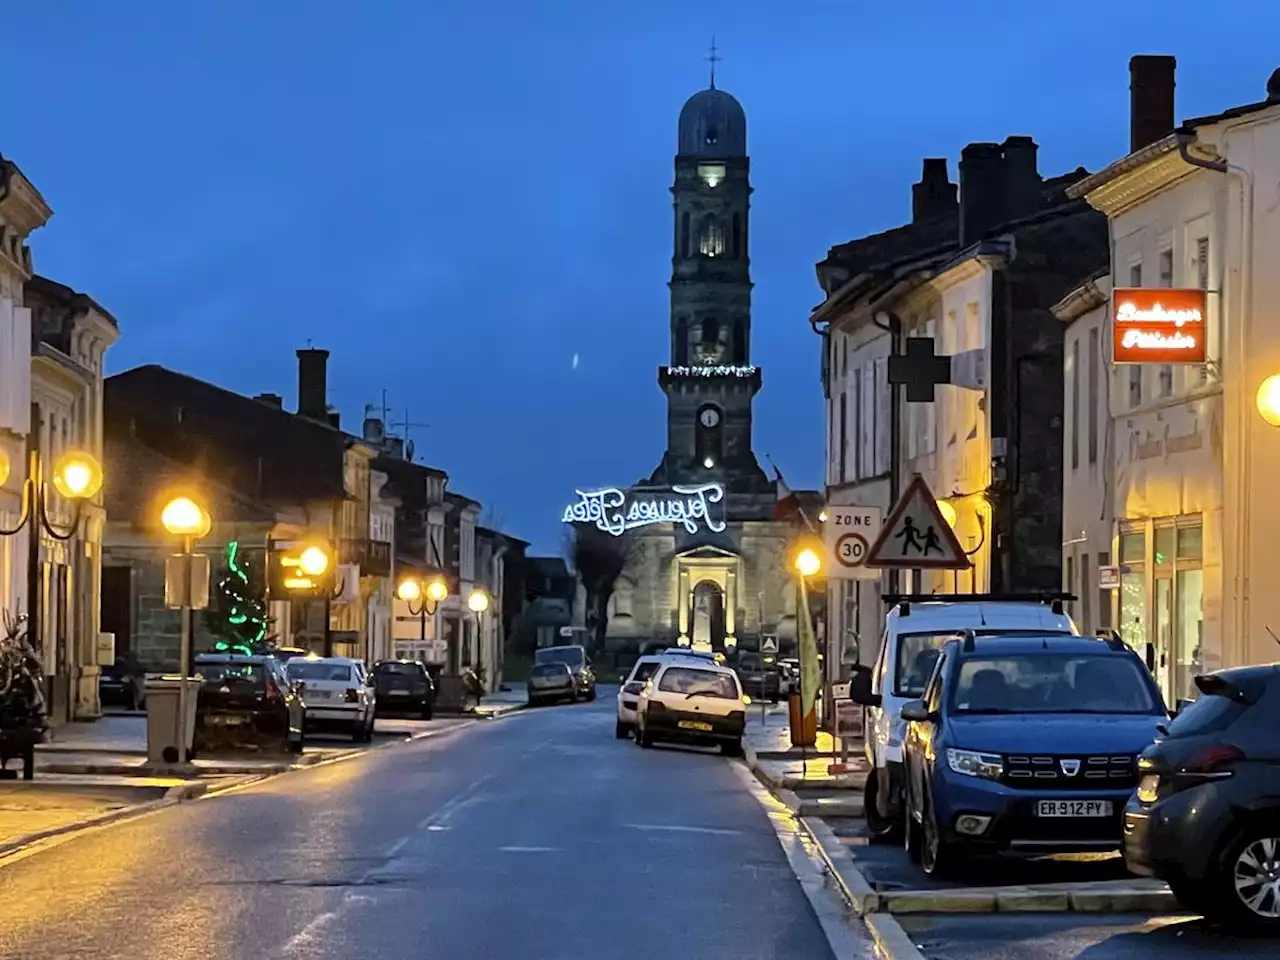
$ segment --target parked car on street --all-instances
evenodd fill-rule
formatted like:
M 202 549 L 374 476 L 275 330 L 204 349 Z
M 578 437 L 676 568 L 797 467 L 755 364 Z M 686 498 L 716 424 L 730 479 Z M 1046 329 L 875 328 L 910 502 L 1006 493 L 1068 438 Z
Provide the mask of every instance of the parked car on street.
M 620 689 L 617 698 L 617 718 L 615 728 L 615 739 L 624 739 L 630 735 L 636 724 L 636 711 L 639 695 L 648 679 L 655 673 L 663 661 L 662 654 L 649 654 L 638 658 Z
M 696 662 L 689 658 L 666 658 L 638 695 L 635 738 L 638 745 L 647 748 L 660 741 L 701 745 L 718 745 L 726 756 L 741 755 L 746 705 L 738 676 L 734 671 L 718 664 Z
M 145 709 L 146 693 L 146 677 L 145 670 L 139 662 L 129 657 L 118 656 L 112 665 L 102 667 L 99 680 L 99 697 L 103 706 L 119 706 L 133 711 Z
M 307 709 L 307 732 L 336 728 L 348 733 L 355 742 L 369 742 L 373 736 L 376 712 L 376 693 L 373 680 L 360 660 L 342 657 L 295 657 L 285 664 L 286 673 L 297 686 Z
M 753 651 L 744 651 L 738 657 L 734 667 L 745 693 L 754 699 L 767 699 L 772 703 L 777 703 L 780 699 L 782 682 L 781 675 L 774 664 L 766 664 L 761 654 Z
M 1143 753 L 1138 764 L 1141 779 L 1124 812 L 1124 857 L 1131 871 L 1165 880 L 1182 905 L 1224 925 L 1280 932 L 1280 743 L 1275 734 L 1280 725 L 1280 664 L 1227 669 L 1194 679 L 1201 696 L 1178 711 L 1161 737 Z
M 905 703 L 900 713 L 908 725 L 904 741 L 906 803 L 905 842 L 909 855 L 931 876 L 944 876 L 972 856 L 1012 851 L 1037 853 L 1115 851 L 1123 845 L 1122 817 L 1125 804 L 1138 782 L 1138 755 L 1151 743 L 1168 714 L 1154 680 L 1141 659 L 1119 638 L 1090 638 L 1060 634 L 986 637 L 968 629 L 962 638 L 947 641 L 921 699 Z
M 876 661 L 870 671 L 855 670 L 851 698 L 866 707 L 865 751 L 870 768 L 865 787 L 864 806 L 868 827 L 873 839 L 899 838 L 902 826 L 903 772 L 903 739 L 907 725 L 901 715 L 902 705 L 920 697 L 936 663 L 941 646 L 967 627 L 989 636 L 1046 635 L 1078 635 L 1078 630 L 1063 608 L 1063 595 L 1028 596 L 970 594 L 962 595 L 885 596 L 893 605 L 888 614 Z
M 374 665 L 372 673 L 376 698 L 376 713 L 380 716 L 392 714 L 409 714 L 425 720 L 432 720 L 436 697 L 436 685 L 426 665 L 417 660 L 389 659 L 377 661 Z
M 302 753 L 305 738 L 306 707 L 280 662 L 271 657 L 253 656 L 225 653 L 203 653 L 194 658 L 194 673 L 203 681 L 198 693 L 195 743 L 196 753 L 249 747 Z
M 562 663 L 569 667 L 573 676 L 576 697 L 583 700 L 594 701 L 596 697 L 596 679 L 591 663 L 582 645 L 561 645 L 539 648 L 535 653 L 535 664 Z
M 568 664 L 556 661 L 542 663 L 537 663 L 532 667 L 527 682 L 527 698 L 530 705 L 535 706 L 540 704 L 567 700 L 574 703 L 578 698 L 578 688 L 571 668 Z

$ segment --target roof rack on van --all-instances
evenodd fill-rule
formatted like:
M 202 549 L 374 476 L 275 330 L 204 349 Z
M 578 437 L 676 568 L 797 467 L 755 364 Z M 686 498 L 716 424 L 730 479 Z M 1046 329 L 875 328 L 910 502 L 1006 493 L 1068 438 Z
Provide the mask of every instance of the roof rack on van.
M 892 606 L 897 606 L 901 617 L 910 615 L 910 605 L 913 601 L 917 603 L 932 602 L 961 603 L 996 602 L 1018 602 L 1041 603 L 1050 605 L 1053 613 L 1059 615 L 1064 613 L 1063 603 L 1076 601 L 1078 598 L 1074 594 L 1058 592 L 1029 592 L 1023 593 L 912 594 L 886 593 L 881 595 L 883 602 Z

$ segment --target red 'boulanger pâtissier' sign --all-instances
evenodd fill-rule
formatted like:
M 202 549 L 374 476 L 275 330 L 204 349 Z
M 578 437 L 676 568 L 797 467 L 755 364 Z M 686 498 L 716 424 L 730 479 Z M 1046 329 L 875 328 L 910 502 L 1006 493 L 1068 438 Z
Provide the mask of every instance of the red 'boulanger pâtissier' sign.
M 1113 362 L 1119 363 L 1202 364 L 1206 359 L 1207 312 L 1205 291 L 1198 289 L 1146 288 L 1120 288 L 1113 291 Z

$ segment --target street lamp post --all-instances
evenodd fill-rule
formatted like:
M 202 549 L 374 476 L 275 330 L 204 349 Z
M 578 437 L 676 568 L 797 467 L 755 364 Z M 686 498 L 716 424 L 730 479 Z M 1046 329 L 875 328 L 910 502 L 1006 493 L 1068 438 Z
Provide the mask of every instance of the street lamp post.
M 51 480 L 57 492 L 74 503 L 75 508 L 70 526 L 64 531 L 57 528 L 50 517 L 40 440 L 42 416 L 39 404 L 33 403 L 31 407 L 31 424 L 27 439 L 28 453 L 28 471 L 22 487 L 20 518 L 16 526 L 8 530 L 0 529 L 0 536 L 14 536 L 30 523 L 27 547 L 27 623 L 28 637 L 34 649 L 40 650 L 42 626 L 39 619 L 41 583 L 39 550 L 42 530 L 57 541 L 70 540 L 79 529 L 84 504 L 98 493 L 104 483 L 101 464 L 88 452 L 75 449 L 65 451 L 55 463 Z M 11 465 L 5 451 L 0 448 L 0 485 L 6 482 L 11 472 Z
M 179 763 L 185 763 L 188 758 L 187 728 L 188 681 L 191 670 L 193 587 L 194 541 L 208 534 L 211 528 L 211 518 L 207 511 L 194 500 L 186 496 L 179 496 L 170 500 L 161 510 L 161 522 L 168 533 L 181 539 L 179 602 L 180 616 L 180 684 L 178 698 L 178 725 L 177 746 Z
M 798 550 L 794 558 L 794 567 L 797 573 L 796 589 L 797 599 L 796 619 L 797 627 L 797 652 L 800 662 L 800 674 L 796 708 L 792 712 L 792 742 L 798 742 L 802 749 L 802 761 L 807 762 L 807 747 L 809 743 L 808 714 L 804 709 L 805 693 L 805 677 L 807 661 L 817 657 L 816 641 L 809 616 L 807 594 L 807 579 L 818 575 L 822 568 L 822 557 L 816 548 L 805 546 Z M 811 648 L 806 655 L 805 642 L 806 634 Z M 813 691 L 815 703 L 819 691 Z M 807 630 L 801 628 L 803 624 L 808 624 Z
M 435 614 L 439 605 L 448 595 L 448 589 L 443 579 L 435 577 L 427 581 L 415 576 L 407 576 L 397 585 L 397 597 L 406 603 L 411 616 L 417 616 L 420 620 L 420 642 L 425 648 L 427 617 Z
M 475 617 L 476 652 L 476 665 L 480 666 L 483 662 L 482 647 L 482 634 L 483 614 L 490 608 L 490 598 L 486 591 L 482 588 L 477 587 L 472 589 L 468 599 L 468 607 Z

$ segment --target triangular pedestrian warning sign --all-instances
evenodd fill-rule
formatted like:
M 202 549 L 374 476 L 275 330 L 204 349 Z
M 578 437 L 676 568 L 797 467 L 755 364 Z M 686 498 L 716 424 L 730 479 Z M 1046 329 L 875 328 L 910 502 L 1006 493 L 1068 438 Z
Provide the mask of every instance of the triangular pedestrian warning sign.
M 922 476 L 917 473 L 890 513 L 877 538 L 870 548 L 865 564 L 869 567 L 915 569 L 968 569 L 970 563 L 954 532 L 941 513 L 936 500 Z

